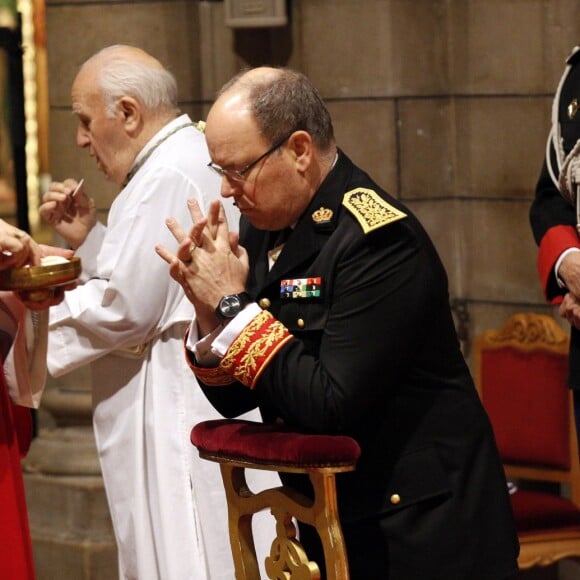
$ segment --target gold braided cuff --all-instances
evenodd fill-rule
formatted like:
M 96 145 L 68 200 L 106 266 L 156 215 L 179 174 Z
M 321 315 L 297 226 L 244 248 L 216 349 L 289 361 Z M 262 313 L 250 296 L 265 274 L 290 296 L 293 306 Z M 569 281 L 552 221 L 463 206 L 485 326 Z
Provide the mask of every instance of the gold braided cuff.
M 220 363 L 219 368 L 243 384 L 253 389 L 261 375 L 275 355 L 293 336 L 283 324 L 276 319 L 268 310 L 264 310 L 250 322 L 231 345 Z
M 226 386 L 236 382 L 230 374 L 225 372 L 221 367 L 213 367 L 211 368 L 199 367 L 190 362 L 189 364 L 195 375 L 201 382 L 208 386 Z
M 235 381 L 232 376 L 224 371 L 219 367 L 203 367 L 197 366 L 195 356 L 186 347 L 187 340 L 189 333 L 189 328 L 184 335 L 184 349 L 187 363 L 190 368 L 198 379 L 205 384 L 209 386 L 225 386 L 234 383 Z

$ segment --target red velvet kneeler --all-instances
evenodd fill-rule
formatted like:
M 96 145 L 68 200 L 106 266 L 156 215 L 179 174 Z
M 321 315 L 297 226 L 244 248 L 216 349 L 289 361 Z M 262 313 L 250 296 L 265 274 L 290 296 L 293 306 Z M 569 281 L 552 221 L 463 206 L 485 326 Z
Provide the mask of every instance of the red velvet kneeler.
M 304 466 L 311 465 L 321 466 L 327 464 L 349 464 L 356 461 L 360 455 L 360 448 L 355 440 L 346 436 L 298 433 L 277 424 L 265 424 L 241 420 L 220 419 L 204 421 L 195 426 L 191 433 L 191 441 L 198 449 L 211 453 L 223 453 L 229 456 L 266 464 L 273 463 L 284 463 L 288 465 Z

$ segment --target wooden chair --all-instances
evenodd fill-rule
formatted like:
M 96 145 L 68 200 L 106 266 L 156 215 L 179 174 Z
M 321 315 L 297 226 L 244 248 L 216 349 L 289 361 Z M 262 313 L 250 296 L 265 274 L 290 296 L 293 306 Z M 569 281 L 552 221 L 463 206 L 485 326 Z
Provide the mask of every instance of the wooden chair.
M 580 472 L 578 442 L 575 431 L 571 393 L 567 388 L 567 366 L 569 338 L 552 317 L 531 313 L 512 315 L 501 329 L 487 331 L 476 340 L 474 355 L 474 372 L 478 389 L 492 424 L 507 478 L 516 482 L 517 490 L 510 495 L 521 548 L 518 563 L 521 570 L 537 566 L 548 566 L 563 558 L 580 558 Z M 529 482 L 549 482 L 570 487 L 569 500 L 558 493 L 535 489 Z
M 349 437 L 298 433 L 292 432 L 278 424 L 265 424 L 233 419 L 207 420 L 198 424 L 192 429 L 191 440 L 202 458 L 219 463 L 228 503 L 230 541 L 237 580 L 259 580 L 260 576 L 252 534 L 252 515 L 269 508 L 276 520 L 276 535 L 264 567 L 270 579 L 320 579 L 319 566 L 310 560 L 297 539 L 293 518 L 315 527 L 321 539 L 324 552 L 327 580 L 349 580 L 346 551 L 338 514 L 335 478 L 335 474 L 354 470 L 361 451 L 357 442 Z M 247 468 L 289 473 L 308 474 L 314 490 L 314 500 L 309 499 L 292 489 L 282 486 L 253 493 L 246 483 L 245 472 Z

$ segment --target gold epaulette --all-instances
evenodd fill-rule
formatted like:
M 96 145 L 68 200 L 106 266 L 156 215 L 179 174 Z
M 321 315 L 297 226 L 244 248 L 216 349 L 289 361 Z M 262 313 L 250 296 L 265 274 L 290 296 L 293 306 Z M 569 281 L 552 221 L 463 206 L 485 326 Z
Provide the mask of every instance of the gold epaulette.
M 365 234 L 408 216 L 388 203 L 373 190 L 364 188 L 357 188 L 345 193 L 342 204 L 354 215 L 361 226 Z

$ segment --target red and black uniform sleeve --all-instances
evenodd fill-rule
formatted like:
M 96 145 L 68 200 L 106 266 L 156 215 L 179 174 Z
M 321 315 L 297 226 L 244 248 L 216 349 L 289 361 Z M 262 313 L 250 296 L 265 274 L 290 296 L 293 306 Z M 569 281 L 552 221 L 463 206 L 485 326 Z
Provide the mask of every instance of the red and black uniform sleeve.
M 580 248 L 580 241 L 576 229 L 576 217 L 574 207 L 566 200 L 562 196 L 549 175 L 545 162 L 536 187 L 536 194 L 530 210 L 530 221 L 535 240 L 539 247 L 537 265 L 546 300 L 550 303 L 559 303 L 567 290 L 558 286 L 554 272 L 554 267 L 561 253 L 567 249 L 574 247 Z

